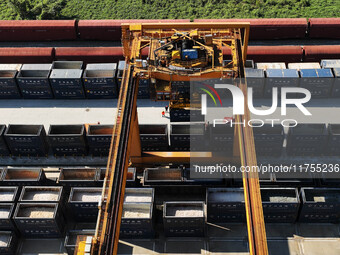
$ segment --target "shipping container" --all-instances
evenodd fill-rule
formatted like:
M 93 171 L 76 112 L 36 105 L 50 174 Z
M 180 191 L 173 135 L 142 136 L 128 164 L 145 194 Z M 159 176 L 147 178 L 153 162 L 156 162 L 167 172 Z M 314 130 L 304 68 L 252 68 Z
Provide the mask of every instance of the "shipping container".
M 340 68 L 340 59 L 336 60 L 338 59 L 325 59 L 321 60 L 321 67 L 324 68 Z
M 33 186 L 41 184 L 43 184 L 46 179 L 44 171 L 40 168 L 20 167 L 22 168 L 16 167 L 18 168 L 5 168 L 2 174 L 1 181 L 2 185 L 9 186 Z
M 60 170 L 60 174 L 58 179 L 58 183 L 64 186 L 72 187 L 85 186 L 87 187 L 96 186 L 96 181 L 98 180 L 99 176 L 99 169 L 97 168 L 61 168 Z
M 115 75 L 116 75 L 117 65 L 117 63 L 90 63 L 86 65 L 86 70 L 113 70 L 115 71 Z
M 264 217 L 266 222 L 294 223 L 298 216 L 300 202 L 299 197 L 298 188 L 261 188 L 261 194 Z
M 292 39 L 297 38 L 301 39 L 305 38 L 308 26 L 307 20 L 304 18 L 261 18 L 257 19 L 195 19 L 194 22 L 250 22 L 250 40 L 262 40 L 285 39 Z
M 187 109 L 174 108 L 170 108 L 170 122 L 200 122 L 204 121 L 204 115 L 202 115 L 201 110 Z
M 153 203 L 124 203 L 123 208 L 121 223 L 120 230 L 120 238 L 150 238 L 154 237 L 154 224 L 153 213 L 154 215 L 153 208 Z
M 57 203 L 18 203 L 13 218 L 17 227 L 20 232 L 21 236 L 25 237 L 34 238 L 54 238 L 62 236 L 65 225 L 65 223 L 60 207 Z
M 75 69 L 78 70 L 82 69 L 83 65 L 83 61 L 53 61 L 52 65 L 52 69 L 59 69 L 63 70 L 67 69 L 67 70 L 71 69 Z
M 300 72 L 301 78 L 300 82 L 300 86 L 307 89 L 311 92 L 312 98 L 326 98 L 330 97 L 334 80 L 333 74 L 331 69 L 301 69 Z
M 273 90 L 276 87 L 278 91 L 278 95 L 281 96 L 281 88 L 284 87 L 298 87 L 299 85 L 299 74 L 297 70 L 295 69 L 268 69 L 264 72 L 266 73 L 265 86 L 264 96 L 272 98 Z
M 329 223 L 334 222 L 339 222 L 340 218 L 339 209 L 340 205 L 339 201 L 340 195 L 340 189 L 332 188 L 301 188 L 302 207 L 300 213 L 299 222 L 325 222 Z
M 170 139 L 171 149 L 177 151 L 189 150 L 193 151 L 198 150 L 202 150 L 206 149 L 205 140 L 205 127 L 203 123 L 192 123 L 190 124 L 170 124 Z
M 256 63 L 255 66 L 256 69 L 260 69 L 264 70 L 271 69 L 277 69 L 281 70 L 282 69 L 286 69 L 286 64 L 283 62 L 270 62 L 268 63 Z
M 17 250 L 18 240 L 18 239 L 14 231 L 0 231 L 0 239 L 3 243 L 4 244 L 0 246 L 0 253 L 3 255 L 15 255 Z
M 170 237 L 200 237 L 204 236 L 205 230 L 205 215 L 204 202 L 194 202 L 192 201 L 186 202 L 164 202 L 163 209 L 163 220 L 164 232 L 165 236 Z
M 321 67 L 319 63 L 317 62 L 300 62 L 298 63 L 289 63 L 288 65 L 288 69 L 294 69 L 298 70 L 305 69 L 320 69 Z
M 316 176 L 311 170 L 311 168 L 306 168 L 301 165 L 294 167 L 295 166 L 290 167 L 290 165 L 282 165 L 286 168 L 281 168 L 285 170 L 276 171 L 272 173 L 273 183 L 273 185 L 281 187 L 301 187 L 312 186 L 316 185 Z M 278 168 L 276 169 L 281 169 L 279 165 L 274 165 L 272 166 Z
M 124 59 L 123 52 L 123 47 L 56 47 L 55 50 L 55 60 L 72 60 L 83 61 L 85 64 L 90 63 L 108 63 L 117 62 Z
M 50 63 L 53 61 L 54 57 L 54 48 L 48 47 L 43 47 L 39 48 L 33 47 L 29 47 L 25 48 L 21 47 L 19 48 L 0 48 L 0 63 L 8 64 L 27 63 Z
M 142 124 L 144 125 L 139 125 L 139 130 L 141 142 L 141 146 L 143 151 L 167 151 L 169 147 L 168 132 L 168 125 L 164 124 L 165 125 L 155 124 Z
M 11 153 L 10 152 L 8 148 L 7 144 L 4 137 L 4 134 L 6 130 L 6 125 L 0 125 L 0 156 L 7 156 Z
M 154 201 L 154 188 L 126 188 L 125 190 L 124 203 L 153 203 Z
M 15 207 L 15 203 L 0 203 L 0 231 L 7 230 L 16 230 L 15 225 L 12 218 L 14 213 Z M 1 250 L 1 244 L 0 246 L 0 252 Z M 0 240 L 2 241 L 1 238 Z M 1 251 L 0 253 L 2 254 Z
M 0 187 L 0 203 L 15 203 L 17 200 L 18 199 L 19 187 L 12 187 L 7 186 L 3 187 Z
M 76 27 L 76 20 L 5 20 L 0 23 L 0 41 L 55 41 L 74 40 L 77 38 Z
M 22 70 L 18 73 L 17 78 L 17 82 L 21 93 L 24 99 L 48 99 L 53 98 L 53 96 L 49 81 L 50 70 Z
M 63 202 L 63 187 L 53 186 L 24 186 L 20 195 L 19 199 L 19 203 L 44 203 L 42 202 L 56 203 Z
M 259 69 L 245 68 L 245 74 L 247 86 L 248 88 L 252 88 L 253 92 L 253 97 L 256 98 L 260 98 L 263 96 L 264 90 L 265 79 L 264 75 L 264 71 L 263 69 Z
M 253 128 L 254 137 L 256 152 L 258 156 L 281 156 L 285 136 L 284 129 L 282 125 L 277 125 L 265 124 L 262 126 L 257 128 Z
M 245 208 L 245 204 L 244 193 L 243 188 L 208 188 L 206 193 L 207 215 L 207 221 L 210 222 L 220 223 L 225 222 L 244 222 L 246 213 Z
M 233 151 L 234 135 L 234 128 L 227 124 L 218 124 L 212 125 L 212 124 L 208 126 L 210 132 L 209 149 L 213 151 L 222 151 L 227 152 L 229 156 L 231 155 Z
M 329 124 L 328 126 L 329 136 L 328 145 L 327 143 L 328 150 L 330 154 L 335 156 L 339 155 L 340 151 L 340 124 Z
M 113 125 L 89 125 L 87 131 L 87 141 L 89 148 L 89 153 L 94 156 L 108 156 L 109 154 L 112 136 L 113 136 Z
M 124 60 L 120 60 L 118 63 L 117 73 L 116 76 L 118 89 L 120 89 L 120 87 L 123 75 L 124 70 L 126 66 L 126 62 Z
M 22 66 L 22 64 L 0 64 L 0 70 L 3 71 L 17 71 L 19 72 L 21 70 Z
M 21 70 L 43 70 L 48 71 L 52 69 L 52 64 L 23 64 L 21 68 Z
M 88 222 L 91 221 L 95 222 L 97 218 L 99 210 L 97 205 L 100 203 L 101 199 L 102 192 L 102 188 L 93 188 L 89 187 L 83 188 L 76 187 L 78 188 L 71 188 L 70 195 L 68 201 L 68 207 L 69 211 L 72 215 L 74 220 L 80 222 L 84 221 Z
M 115 70 L 85 70 L 83 76 L 84 88 L 86 93 L 86 97 L 90 99 L 106 99 L 117 98 L 118 94 L 116 82 L 115 77 Z
M 319 62 L 323 59 L 340 59 L 340 45 L 310 45 L 306 46 L 303 46 L 304 54 L 304 59 L 302 59 L 306 62 L 312 62 L 314 61 Z
M 82 82 L 82 78 L 83 70 L 79 69 L 53 69 L 50 76 L 50 82 L 56 99 L 80 99 L 85 98 L 85 95 Z
M 331 93 L 332 95 L 332 97 L 336 97 L 336 98 L 340 97 L 340 67 L 338 68 L 333 68 L 334 80 L 333 88 Z
M 67 232 L 64 243 L 64 246 L 66 250 L 68 255 L 74 255 L 76 247 L 77 247 L 77 237 L 80 236 L 86 235 L 89 236 L 93 236 L 95 235 L 95 231 L 89 230 L 71 230 Z
M 146 168 L 144 171 L 143 182 L 144 180 L 143 185 L 157 186 L 162 185 L 168 185 L 183 184 L 183 176 L 182 169 L 178 168 L 164 168 L 158 167 L 160 168 Z
M 339 31 L 340 25 L 340 18 L 310 18 L 308 19 L 309 27 L 309 37 L 312 38 L 319 38 L 336 39 L 340 39 Z
M 16 81 L 17 71 L 15 70 L 4 71 L 6 70 L 0 70 L 0 99 L 16 99 L 21 98 L 21 95 L 18 88 Z
M 46 156 L 48 153 L 48 146 L 46 142 L 46 135 L 45 130 L 43 125 L 9 125 L 4 135 L 7 144 L 10 150 L 12 155 L 19 156 Z
M 217 186 L 222 185 L 220 186 L 227 185 L 224 183 L 230 183 L 230 179 L 225 180 L 223 179 L 228 177 L 228 175 L 227 174 L 221 173 L 220 174 L 216 173 L 212 176 L 207 176 L 211 178 L 201 178 L 204 176 L 200 174 L 202 173 L 196 173 L 193 169 L 187 168 L 185 168 L 183 172 L 184 184 L 187 185 L 210 186 L 215 185 Z
M 87 148 L 85 134 L 85 129 L 84 125 L 50 125 L 48 135 L 49 143 L 52 149 L 53 153 L 58 156 L 80 156 L 87 155 Z
M 299 124 L 295 127 L 290 127 L 288 132 L 287 145 L 287 153 L 292 156 L 303 155 L 309 156 L 312 155 L 322 155 L 327 151 L 326 147 L 329 135 L 325 124 Z
M 126 187 L 134 187 L 139 183 L 139 179 L 137 179 L 137 175 L 136 168 L 134 167 L 129 167 L 127 171 Z M 102 187 L 103 185 L 106 173 L 106 168 L 102 168 L 100 169 L 99 170 L 99 176 L 97 181 L 96 182 L 95 186 L 99 186 Z

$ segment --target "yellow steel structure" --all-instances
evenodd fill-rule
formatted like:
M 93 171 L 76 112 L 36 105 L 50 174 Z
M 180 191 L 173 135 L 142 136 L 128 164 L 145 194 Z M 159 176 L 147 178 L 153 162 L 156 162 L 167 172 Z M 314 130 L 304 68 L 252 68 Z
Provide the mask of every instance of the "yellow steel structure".
M 249 34 L 249 23 L 182 23 L 174 24 L 170 23 L 147 24 L 122 24 L 122 40 L 127 67 L 124 71 L 117 109 L 118 113 L 113 135 L 104 183 L 102 200 L 100 205 L 96 233 L 93 242 L 91 254 L 116 254 L 118 245 L 126 177 L 129 164 L 144 166 L 159 163 L 188 163 L 191 157 L 196 157 L 203 161 L 213 156 L 211 152 L 157 152 L 141 153 L 136 104 L 139 79 L 155 79 L 170 82 L 188 80 L 195 78 L 221 78 L 225 77 L 238 78 L 242 81 L 238 85 L 246 97 L 247 89 L 244 74 L 244 65 L 247 53 L 247 46 Z M 205 60 L 199 59 L 190 62 L 197 66 L 205 67 L 193 72 L 186 70 L 172 70 L 164 66 L 157 65 L 157 51 L 161 46 L 161 40 L 166 37 L 176 41 L 179 37 L 193 39 L 200 37 L 207 37 L 206 44 L 195 46 L 204 49 L 207 53 L 208 58 L 212 60 L 207 67 Z M 267 255 L 268 252 L 259 183 L 257 172 L 250 172 L 243 175 L 244 190 L 250 251 L 250 255 Z M 234 157 L 230 161 L 252 166 L 257 166 L 253 134 L 251 127 L 238 125 L 235 131 Z M 223 56 L 222 47 L 229 47 L 232 52 L 232 60 L 227 66 L 223 66 Z M 142 49 L 149 47 L 149 61 L 146 67 L 140 64 Z M 247 123 L 251 115 L 247 110 L 244 115 L 237 115 L 235 121 Z M 176 60 L 176 65 L 181 65 L 187 68 L 187 64 Z M 246 101 L 244 109 L 248 109 Z

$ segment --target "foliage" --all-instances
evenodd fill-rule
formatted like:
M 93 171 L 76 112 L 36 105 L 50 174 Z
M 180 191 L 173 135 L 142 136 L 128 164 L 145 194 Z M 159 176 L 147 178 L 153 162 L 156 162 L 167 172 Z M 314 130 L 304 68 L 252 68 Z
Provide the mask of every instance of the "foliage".
M 261 18 L 326 17 L 339 17 L 340 4 L 340 0 L 0 0 L 0 19 L 174 19 L 185 18 L 189 19 L 202 18 Z

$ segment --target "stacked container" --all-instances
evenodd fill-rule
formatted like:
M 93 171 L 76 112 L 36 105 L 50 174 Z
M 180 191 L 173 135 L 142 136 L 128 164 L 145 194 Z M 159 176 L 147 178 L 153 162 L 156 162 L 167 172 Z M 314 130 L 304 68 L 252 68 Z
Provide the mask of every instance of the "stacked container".
M 329 153 L 336 156 L 339 155 L 340 151 L 340 124 L 329 124 L 328 127 L 329 134 L 328 147 Z
M 44 172 L 41 168 L 27 168 L 21 167 L 23 168 L 5 168 L 2 175 L 1 180 L 2 185 L 9 186 L 24 186 L 26 185 L 31 186 L 42 184 L 45 180 L 46 178 Z
M 144 179 L 144 185 L 156 186 L 163 185 L 169 185 L 182 184 L 183 182 L 183 176 L 182 169 L 178 168 L 164 168 L 158 167 L 160 168 L 146 168 L 144 171 L 144 176 L 143 181 Z
M 338 98 L 340 97 L 340 67 L 336 68 L 333 68 L 334 80 L 334 82 L 332 92 L 332 96 Z
M 9 125 L 4 135 L 5 138 L 12 155 L 19 156 L 46 156 L 48 153 L 48 147 L 47 143 L 45 139 L 46 133 L 43 125 Z
M 147 124 L 143 125 L 139 125 L 139 129 L 141 142 L 141 146 L 143 151 L 164 151 L 168 150 L 169 145 L 168 136 L 168 125 L 164 124 L 165 125 L 150 124 Z
M 325 69 L 330 68 L 340 68 L 340 59 L 327 59 L 329 60 L 324 59 L 322 60 L 321 61 L 321 67 Z
M 340 218 L 339 209 L 340 211 L 340 189 L 332 188 L 302 188 L 301 191 L 302 202 L 302 206 L 300 214 L 299 221 L 304 222 L 328 222 L 326 223 L 335 222 L 339 222 Z
M 120 237 L 125 238 L 152 238 L 154 235 L 154 210 L 153 212 L 154 204 L 154 188 L 126 188 L 125 193 L 123 209 L 120 232 Z
M 88 187 L 95 186 L 99 178 L 99 169 L 97 168 L 61 168 L 60 170 L 60 174 L 57 182 L 64 186 L 69 187 L 79 187 L 86 186 Z
M 125 70 L 126 62 L 122 60 L 118 62 L 117 75 L 116 74 L 117 83 L 118 91 L 120 88 L 123 76 L 124 68 Z
M 0 231 L 5 230 L 15 230 L 15 225 L 13 221 L 13 216 L 15 208 L 15 203 L 0 203 Z
M 6 125 L 0 125 L 0 156 L 7 156 L 11 153 L 10 152 L 8 148 L 7 144 L 4 137 L 4 134 L 6 130 Z
M 259 98 L 263 96 L 264 90 L 265 81 L 264 70 L 262 69 L 245 68 L 245 75 L 247 83 L 247 87 L 253 89 L 253 97 L 255 98 Z
M 253 128 L 255 145 L 256 147 L 256 151 L 257 155 L 274 156 L 280 156 L 282 151 L 284 138 L 285 137 L 284 130 L 282 125 L 276 125 L 272 126 L 271 124 L 265 124 L 264 126 L 257 128 Z
M 170 129 L 170 135 L 171 149 L 177 151 L 185 151 L 189 150 L 193 151 L 198 150 L 204 150 L 205 146 L 205 128 L 203 123 L 193 123 L 189 124 L 171 124 Z
M 87 135 L 87 141 L 89 148 L 89 153 L 93 155 L 94 156 L 108 156 L 109 154 L 112 136 L 113 136 L 113 125 L 90 125 L 88 126 Z
M 181 237 L 179 236 L 188 237 L 200 237 L 204 236 L 205 228 L 205 213 L 204 202 L 191 202 L 164 202 L 163 209 L 163 218 L 164 234 L 169 237 Z
M 216 223 L 231 222 L 244 222 L 246 218 L 245 203 L 244 196 L 244 192 L 242 188 L 207 188 L 207 197 L 206 201 L 207 207 L 207 218 L 208 222 Z
M 95 222 L 97 218 L 98 214 L 98 204 L 101 200 L 102 190 L 101 188 L 90 188 L 88 187 L 84 188 L 76 187 L 72 187 L 71 190 L 68 202 L 68 209 L 72 216 L 75 221 L 80 221 Z
M 126 187 L 132 187 L 136 186 L 137 182 L 137 177 L 136 168 L 134 167 L 129 167 L 127 171 Z M 103 187 L 103 185 L 105 177 L 106 172 L 106 168 L 102 168 L 98 171 L 100 171 L 99 177 L 96 183 L 96 187 L 97 186 Z
M 2 245 L 0 247 L 0 254 L 5 255 L 15 255 L 16 253 L 18 241 L 18 239 L 14 231 L 0 231 L 0 240 L 2 241 Z
M 83 61 L 54 61 L 52 67 L 52 71 L 50 77 L 50 82 L 56 99 L 78 99 L 85 98 L 82 82 L 82 77 L 83 69 L 82 71 Z
M 85 129 L 84 125 L 51 125 L 48 133 L 48 137 L 50 145 L 54 154 L 58 156 L 82 156 L 87 154 L 87 148 L 85 134 Z
M 209 125 L 210 133 L 210 138 L 209 142 L 210 150 L 215 151 L 221 151 L 226 152 L 229 156 L 232 155 L 233 150 L 234 132 L 234 128 L 229 125 L 225 124 L 218 124 L 214 125 Z
M 325 98 L 330 97 L 332 89 L 334 78 L 331 69 L 301 69 L 300 72 L 301 78 L 300 82 L 300 86 L 307 89 L 311 92 L 312 98 Z
M 0 70 L 0 99 L 17 99 L 21 97 L 16 81 L 17 71 L 15 70 Z
M 266 78 L 264 96 L 272 98 L 273 87 L 278 89 L 278 93 L 279 97 L 281 95 L 281 91 L 280 91 L 282 87 L 298 87 L 299 83 L 299 75 L 297 70 L 295 69 L 267 69 L 266 72 Z
M 59 204 L 63 202 L 63 187 L 58 186 L 52 187 L 54 186 L 24 186 L 20 195 L 19 200 L 20 203 L 51 203 L 51 202 Z
M 299 206 L 300 202 L 299 198 L 298 189 L 296 188 L 261 188 L 261 194 L 263 210 L 264 214 L 264 218 L 266 222 L 285 223 L 294 223 L 298 216 Z
M 84 235 L 93 236 L 95 235 L 95 231 L 89 230 L 71 230 L 70 232 L 69 230 L 65 238 L 64 246 L 68 254 L 69 255 L 74 255 L 76 247 L 77 247 L 77 237 L 80 236 Z
M 106 64 L 88 64 L 85 71 L 83 75 L 84 86 L 87 98 L 92 99 L 105 99 L 116 98 L 118 97 L 118 93 L 116 81 L 116 77 L 117 63 L 108 63 Z
M 17 81 L 23 98 L 32 99 L 38 98 L 39 99 L 46 99 L 53 98 L 53 96 L 49 81 L 49 78 L 51 70 L 51 64 L 27 64 L 22 66 L 22 68 L 17 76 Z
M 194 122 L 204 121 L 204 115 L 201 114 L 201 110 L 188 109 L 178 108 L 170 108 L 170 122 L 190 122 L 190 121 Z
M 150 80 L 148 79 L 139 79 L 138 94 L 138 99 L 150 99 Z
M 256 69 L 261 69 L 265 70 L 270 69 L 286 69 L 286 64 L 283 62 L 269 62 L 265 63 L 256 63 L 255 66 Z
M 290 155 L 321 155 L 325 153 L 325 151 L 328 139 L 328 132 L 325 124 L 299 124 L 295 127 L 290 127 L 289 129 L 287 143 L 287 153 Z

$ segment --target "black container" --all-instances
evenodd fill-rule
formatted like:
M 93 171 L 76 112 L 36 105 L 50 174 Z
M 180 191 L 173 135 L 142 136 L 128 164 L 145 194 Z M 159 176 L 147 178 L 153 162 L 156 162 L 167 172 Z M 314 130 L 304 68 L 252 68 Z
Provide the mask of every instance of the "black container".
M 117 98 L 118 95 L 116 82 L 115 75 L 116 70 L 85 70 L 83 75 L 83 79 L 85 91 L 87 98 L 92 99 L 106 99 Z
M 278 88 L 278 93 L 279 97 L 281 95 L 280 91 L 282 87 L 298 87 L 299 83 L 299 74 L 297 70 L 293 69 L 267 69 L 266 72 L 265 86 L 264 93 L 264 97 L 267 97 L 272 98 L 273 89 L 274 87 Z
M 86 235 L 89 236 L 93 236 L 95 235 L 95 231 L 87 230 L 71 230 L 67 232 L 64 243 L 64 246 L 66 250 L 68 255 L 74 255 L 76 247 L 77 241 L 77 237 L 80 236 Z
M 61 168 L 60 170 L 60 174 L 58 179 L 58 183 L 64 186 L 72 187 L 91 186 L 95 186 L 99 178 L 99 169 L 97 168 Z
M 85 134 L 85 129 L 84 125 L 51 125 L 48 133 L 48 137 L 50 145 L 54 154 L 58 156 L 82 156 L 87 154 L 87 148 Z
M 299 207 L 300 203 L 299 196 L 297 188 L 261 188 L 261 194 L 263 210 L 266 222 L 295 222 L 298 215 Z
M 182 96 L 186 96 L 190 92 L 190 82 L 188 81 L 172 81 L 171 86 L 171 92 L 174 93 L 182 94 Z
M 170 129 L 170 137 L 171 149 L 177 151 L 185 151 L 190 150 L 194 151 L 203 150 L 206 148 L 205 139 L 205 127 L 203 123 L 194 123 L 190 124 L 171 124 Z
M 120 229 L 120 238 L 150 238 L 154 237 L 153 211 L 153 203 L 124 203 Z M 130 213 L 141 213 L 145 214 L 136 216 L 132 215 L 127 215 Z
M 59 206 L 57 203 L 18 203 L 15 211 L 14 218 L 15 223 L 17 227 L 20 232 L 21 236 L 25 237 L 34 238 L 47 238 L 61 237 L 63 233 L 64 225 L 64 219 Z M 42 210 L 48 210 L 49 215 L 52 211 L 53 215 L 52 217 L 47 217 L 43 215 L 35 217 L 29 217 L 29 215 L 32 215 L 34 211 L 40 211 Z
M 168 125 L 164 124 L 165 125 L 153 124 L 145 124 L 143 125 L 139 125 L 139 129 L 141 142 L 142 150 L 145 151 L 167 151 L 169 147 L 168 134 Z
M 309 170 L 303 167 L 300 170 L 300 167 L 297 167 L 295 172 L 294 168 L 291 168 L 290 172 L 279 171 L 272 173 L 273 180 L 273 184 L 282 187 L 296 187 L 311 186 L 315 185 L 315 179 L 316 177 L 314 173 L 313 173 Z
M 90 221 L 95 222 L 97 218 L 99 210 L 98 205 L 101 199 L 102 192 L 102 188 L 91 188 L 88 187 L 84 188 L 71 188 L 70 195 L 68 201 L 68 207 L 69 211 L 73 216 L 74 221 Z
M 164 202 L 163 211 L 163 218 L 164 234 L 169 237 L 181 237 L 179 236 L 188 237 L 199 237 L 204 236 L 205 222 L 205 217 L 204 202 L 191 202 Z M 193 216 L 183 214 L 183 216 L 176 216 L 177 211 L 188 210 L 197 210 L 197 215 Z
M 18 87 L 16 83 L 16 79 L 17 71 L 13 70 L 6 71 L 4 70 L 0 70 L 0 99 L 16 99 L 21 98 L 21 95 L 19 91 Z
M 334 82 L 332 92 L 332 96 L 335 97 L 339 98 L 340 96 L 340 67 L 338 68 L 333 68 L 334 80 Z
M 161 168 L 146 168 L 144 171 L 144 185 L 156 186 L 161 185 L 168 185 L 183 184 L 183 176 L 182 169 L 177 168 L 175 169 L 167 168 L 163 168 L 159 167 Z
M 287 153 L 290 155 L 321 155 L 327 153 L 326 147 L 328 139 L 328 132 L 325 124 L 299 124 L 295 127 L 290 127 L 289 129 L 287 143 Z
M 258 174 L 260 185 L 261 187 L 265 185 L 273 185 L 274 183 L 273 174 L 269 172 L 259 172 Z M 243 185 L 243 176 L 241 172 L 237 172 L 232 174 L 233 179 L 233 183 L 235 187 L 242 187 Z
M 119 61 L 117 70 L 117 74 L 116 76 L 118 89 L 120 88 L 123 76 L 124 68 L 125 70 L 126 62 L 124 61 Z
M 300 213 L 299 221 L 304 222 L 327 222 L 325 223 L 339 222 L 340 218 L 340 189 L 332 188 L 301 188 L 302 207 Z
M 138 182 L 137 177 L 136 168 L 132 167 L 129 167 L 128 169 L 126 183 L 126 187 L 132 187 L 136 186 Z M 102 168 L 100 169 L 99 170 L 100 174 L 95 186 L 99 186 L 102 187 L 103 185 L 106 172 L 106 168 Z
M 191 177 L 190 168 L 185 168 L 183 173 L 184 179 L 184 183 L 188 185 L 208 185 L 206 186 L 213 185 L 221 185 L 225 183 L 224 177 L 221 173 L 221 178 L 217 178 L 215 175 L 214 178 L 208 179 L 210 178 L 199 178 Z M 229 181 L 228 179 L 227 181 Z
M 139 80 L 138 93 L 137 98 L 140 99 L 149 99 L 150 97 L 150 80 L 148 79 L 141 79 Z
M 255 145 L 256 147 L 256 151 L 257 155 L 261 156 L 265 155 L 266 156 L 280 156 L 282 151 L 285 134 L 284 133 L 284 129 L 282 125 L 276 125 L 272 126 L 271 124 L 265 124 L 264 126 L 256 128 L 253 128 Z
M 245 68 L 245 74 L 248 88 L 252 88 L 253 90 L 253 97 L 255 98 L 259 98 L 263 97 L 265 83 L 264 70 L 262 69 Z
M 46 140 L 46 133 L 43 125 L 9 125 L 4 135 L 7 144 L 10 150 L 12 155 L 19 156 L 46 156 L 48 153 L 48 146 Z
M 332 87 L 334 79 L 331 69 L 301 69 L 300 72 L 301 77 L 300 86 L 307 89 L 311 92 L 312 98 L 326 98 L 330 97 L 332 89 Z
M 50 82 L 56 99 L 80 99 L 85 98 L 85 95 L 82 82 L 82 75 L 83 71 L 79 69 L 53 69 L 50 76 Z
M 124 198 L 124 203 L 153 203 L 154 201 L 154 188 L 127 188 L 125 189 Z
M 14 231 L 0 231 L 0 236 L 1 240 L 6 240 L 7 244 L 6 246 L 1 246 L 0 249 L 0 254 L 5 255 L 16 255 L 17 245 L 19 241 Z M 6 235 L 6 239 L 5 237 Z
M 19 191 L 19 187 L 11 187 L 8 186 L 4 187 L 0 187 L 0 203 L 15 203 L 17 200 Z
M 54 186 L 24 186 L 20 195 L 19 200 L 20 203 L 58 203 L 63 201 L 63 187 Z M 54 197 L 49 198 L 48 195 L 52 196 Z
M 209 144 L 210 150 L 215 151 L 222 151 L 227 153 L 231 155 L 233 151 L 234 131 L 234 127 L 230 127 L 230 125 L 224 124 L 217 124 L 215 125 L 209 125 L 210 133 Z
M 4 135 L 6 129 L 6 125 L 0 125 L 0 156 L 7 156 L 11 153 L 10 152 L 8 148 L 7 144 L 5 140 Z
M 0 206 L 0 212 L 8 213 L 9 214 L 0 218 L 0 230 L 15 230 L 15 225 L 13 221 L 12 217 L 14 213 L 15 207 L 15 203 L 1 203 Z
M 42 184 L 45 180 L 46 179 L 45 174 L 41 168 L 27 168 L 21 167 L 23 168 L 5 168 L 2 175 L 1 180 L 1 184 L 7 186 L 32 186 Z
M 21 92 L 23 98 L 30 99 L 48 99 L 53 98 L 53 96 L 48 77 L 49 77 L 51 71 L 47 70 L 21 70 L 17 76 L 17 82 Z
M 204 115 L 201 114 L 201 110 L 180 109 L 174 108 L 170 108 L 170 122 L 181 122 L 200 121 L 204 121 Z
M 206 197 L 207 211 L 207 218 L 209 222 L 241 222 L 245 221 L 245 207 L 244 192 L 242 188 L 208 188 L 206 193 L 207 199 Z
M 89 148 L 89 154 L 93 155 L 94 156 L 108 156 L 109 154 L 112 136 L 113 136 L 113 125 L 89 125 L 87 132 L 87 141 Z
M 339 155 L 340 151 L 340 124 L 329 124 L 328 127 L 329 134 L 329 138 L 327 146 L 330 154 L 335 156 Z

